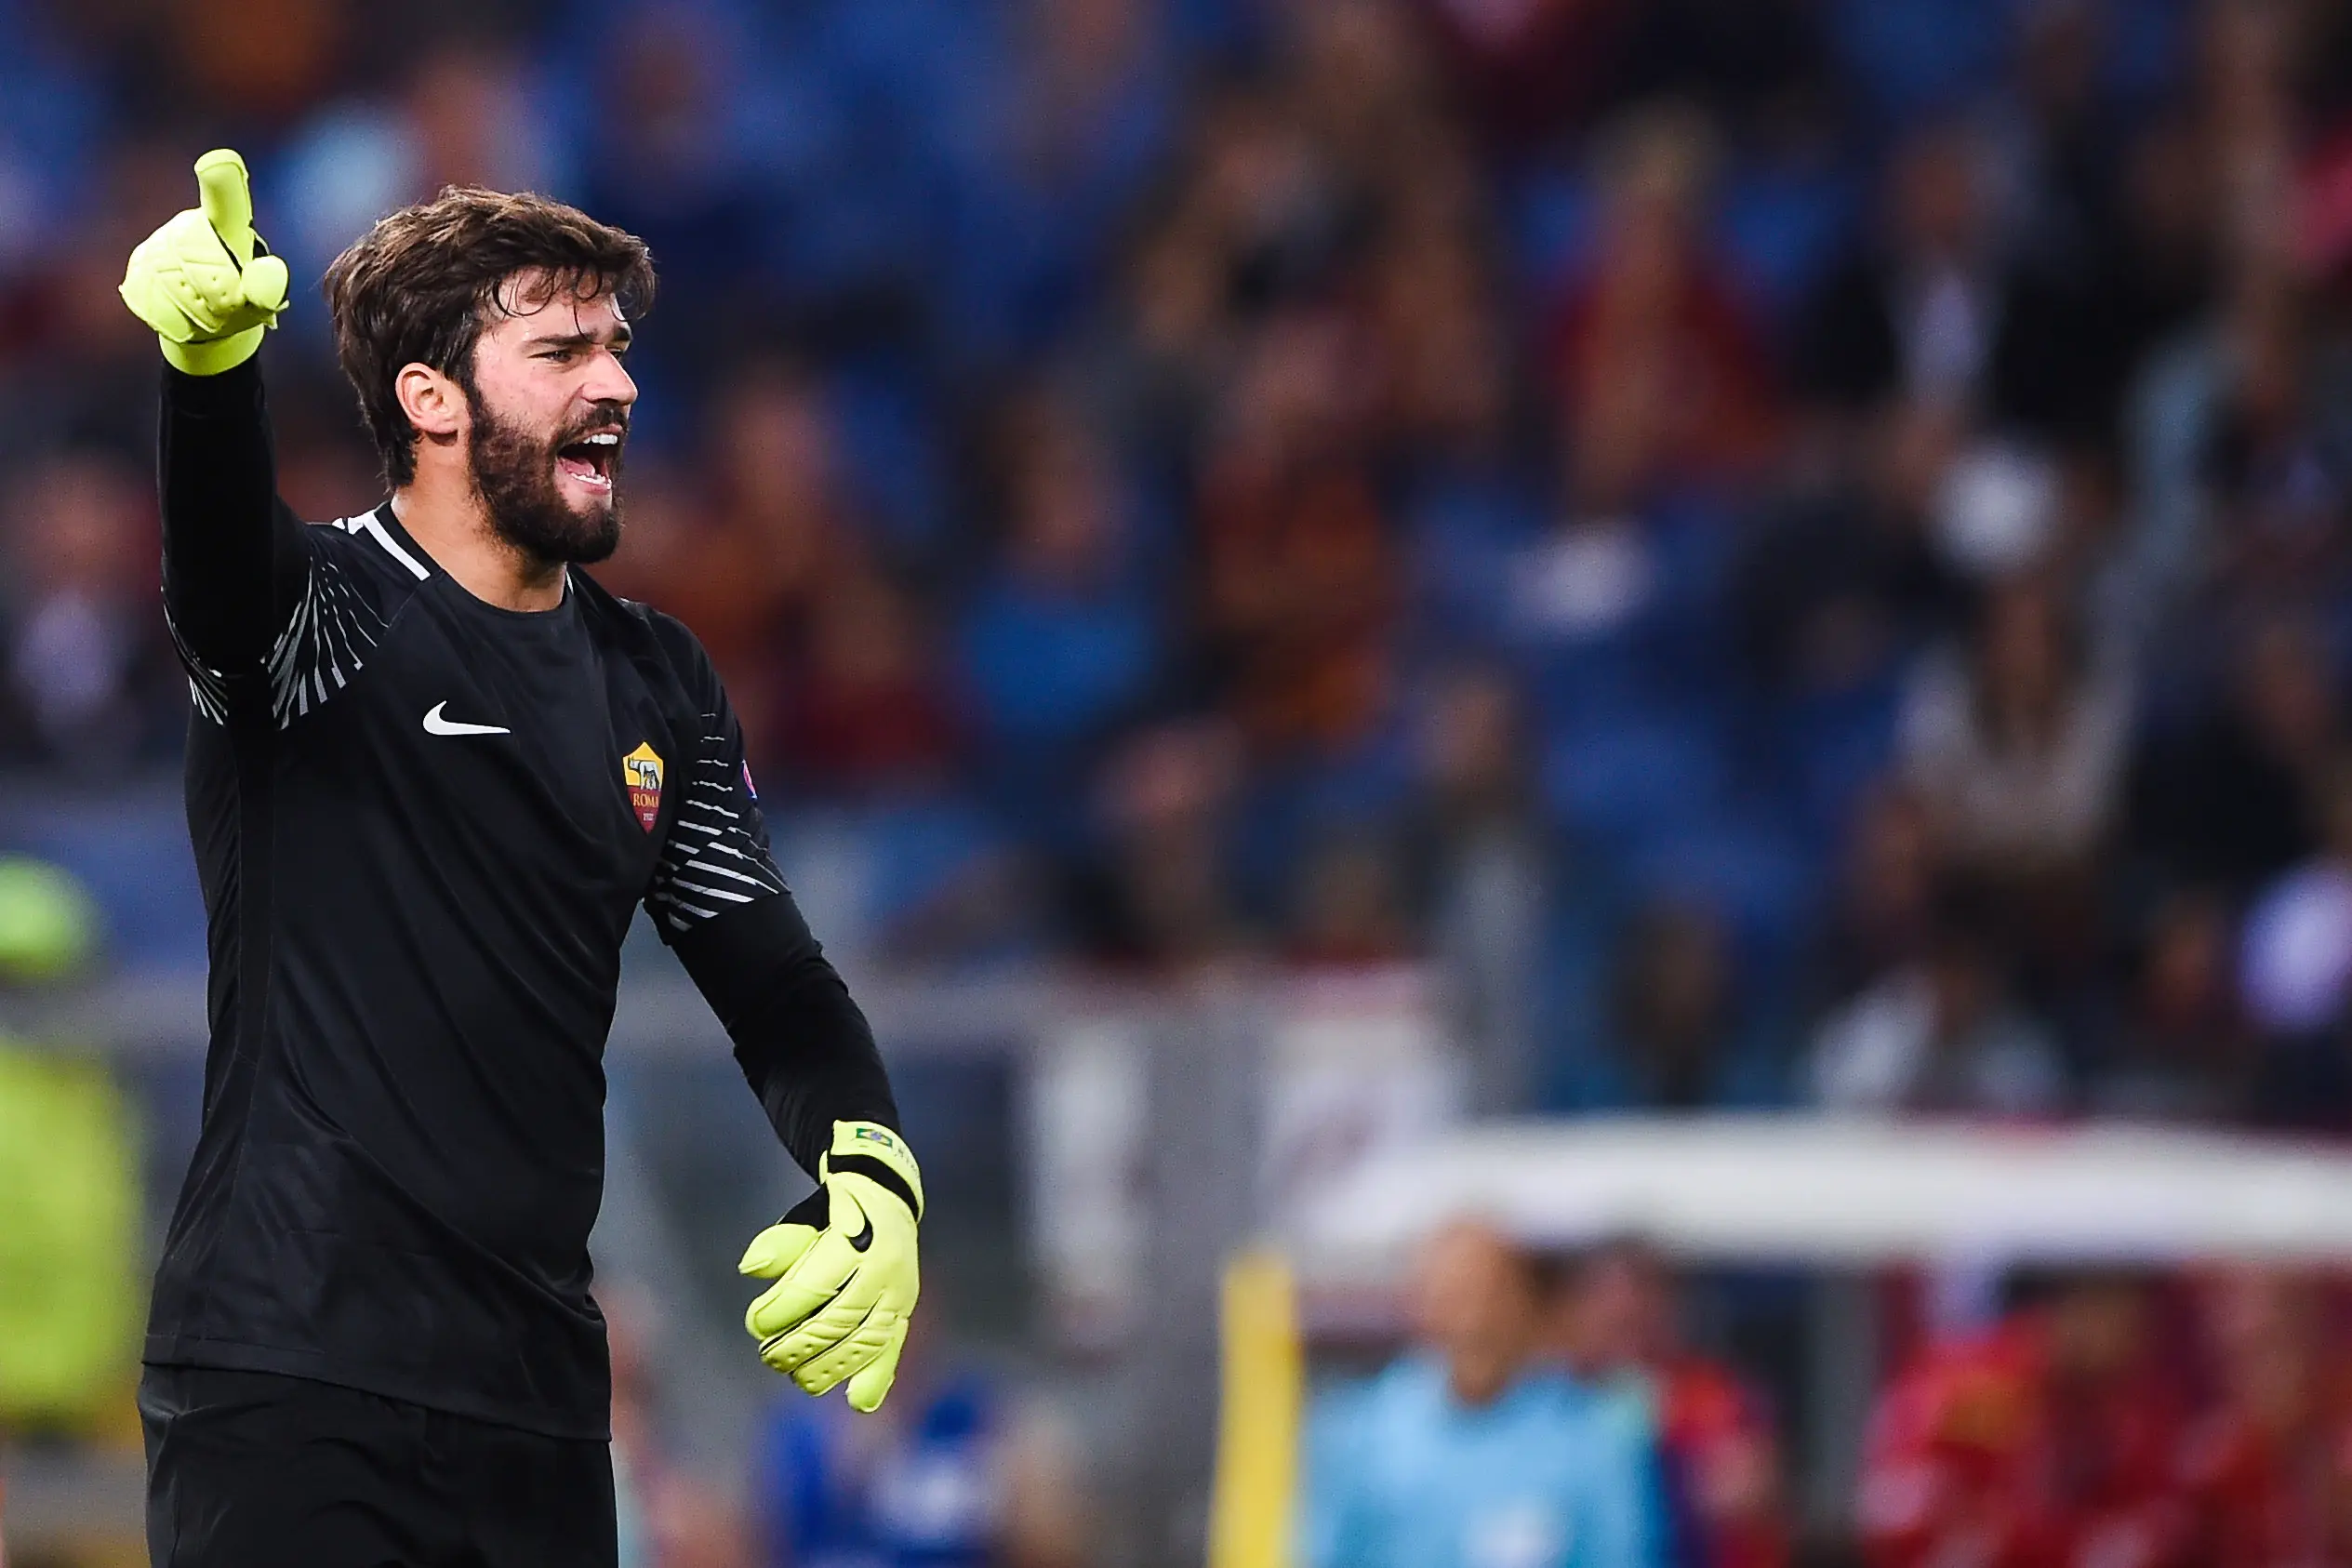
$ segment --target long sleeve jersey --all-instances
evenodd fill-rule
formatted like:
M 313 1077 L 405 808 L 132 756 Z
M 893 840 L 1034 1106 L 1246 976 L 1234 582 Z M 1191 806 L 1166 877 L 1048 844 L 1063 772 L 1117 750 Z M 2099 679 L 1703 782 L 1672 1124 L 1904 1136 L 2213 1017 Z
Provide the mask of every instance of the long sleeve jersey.
M 482 603 L 438 567 L 386 505 L 328 525 L 304 525 L 277 498 L 261 378 L 253 364 L 211 379 L 165 373 L 161 442 L 166 611 L 191 687 L 185 800 L 208 917 L 210 1038 L 200 1134 L 155 1280 L 146 1360 L 298 1375 L 563 1437 L 607 1433 L 610 1371 L 586 1243 L 603 1195 L 603 1050 L 614 1010 L 623 940 L 641 904 L 727 1027 L 746 1075 L 795 1159 L 813 1173 L 837 1118 L 897 1124 L 897 1110 L 867 1023 L 807 929 L 773 860 L 737 724 L 710 660 L 685 628 L 569 570 L 559 608 L 522 614 Z

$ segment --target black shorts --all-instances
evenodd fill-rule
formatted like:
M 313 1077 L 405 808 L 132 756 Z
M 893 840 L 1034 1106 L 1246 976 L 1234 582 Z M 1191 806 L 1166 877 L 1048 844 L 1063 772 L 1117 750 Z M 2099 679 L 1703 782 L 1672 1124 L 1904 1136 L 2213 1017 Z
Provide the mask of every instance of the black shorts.
M 614 1568 L 617 1561 L 614 1484 L 608 1442 L 542 1436 L 309 1379 L 210 1368 L 149 1367 L 139 1390 L 148 1468 L 148 1540 L 153 1568 Z

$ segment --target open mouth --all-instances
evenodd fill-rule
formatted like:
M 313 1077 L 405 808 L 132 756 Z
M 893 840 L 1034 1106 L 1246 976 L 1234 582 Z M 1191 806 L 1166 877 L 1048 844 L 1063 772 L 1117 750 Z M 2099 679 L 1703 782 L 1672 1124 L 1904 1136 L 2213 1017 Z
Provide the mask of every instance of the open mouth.
M 621 436 L 617 431 L 600 431 L 564 445 L 557 449 L 556 461 L 559 472 L 591 488 L 610 489 L 618 468 L 621 446 Z

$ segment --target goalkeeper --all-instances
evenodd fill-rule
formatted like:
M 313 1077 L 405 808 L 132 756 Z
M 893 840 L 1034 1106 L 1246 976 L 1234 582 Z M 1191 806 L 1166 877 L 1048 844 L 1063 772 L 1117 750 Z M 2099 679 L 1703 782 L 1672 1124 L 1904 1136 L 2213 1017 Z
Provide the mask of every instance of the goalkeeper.
M 339 356 L 381 458 L 389 499 L 326 525 L 304 525 L 276 497 L 259 347 L 288 300 L 288 272 L 255 237 L 243 162 L 219 151 L 196 165 L 200 201 L 133 252 L 121 294 L 160 339 L 165 610 L 191 686 L 186 804 L 209 916 L 210 1034 L 201 1129 L 155 1279 L 140 1402 L 148 1442 L 150 1549 L 159 1566 L 612 1564 L 608 1355 L 585 1246 L 603 1188 L 603 1062 L 625 935 L 641 903 L 728 1030 L 737 1059 L 788 1150 L 821 1182 L 811 1201 L 754 1240 L 738 1267 L 771 1282 L 746 1314 L 762 1359 L 814 1395 L 845 1382 L 850 1403 L 870 1412 L 888 1392 L 916 1296 L 921 1186 L 868 1025 L 806 927 L 771 857 L 738 725 L 704 650 L 674 619 L 605 592 L 580 567 L 609 556 L 621 532 L 620 474 L 636 392 L 623 359 L 654 274 L 641 242 L 542 197 L 459 188 L 384 219 L 331 265 L 325 286 Z

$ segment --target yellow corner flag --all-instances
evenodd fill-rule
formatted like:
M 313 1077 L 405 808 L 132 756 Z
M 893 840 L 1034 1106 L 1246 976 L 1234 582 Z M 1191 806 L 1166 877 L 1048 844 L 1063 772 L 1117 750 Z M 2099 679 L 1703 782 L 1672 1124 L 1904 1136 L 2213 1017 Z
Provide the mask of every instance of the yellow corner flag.
M 1221 1301 L 1222 1381 L 1219 1435 L 1209 1539 L 1209 1568 L 1287 1568 L 1293 1557 L 1293 1516 L 1304 1389 L 1303 1364 L 1293 1282 L 1287 1264 L 1269 1251 L 1238 1255 L 1226 1268 Z

